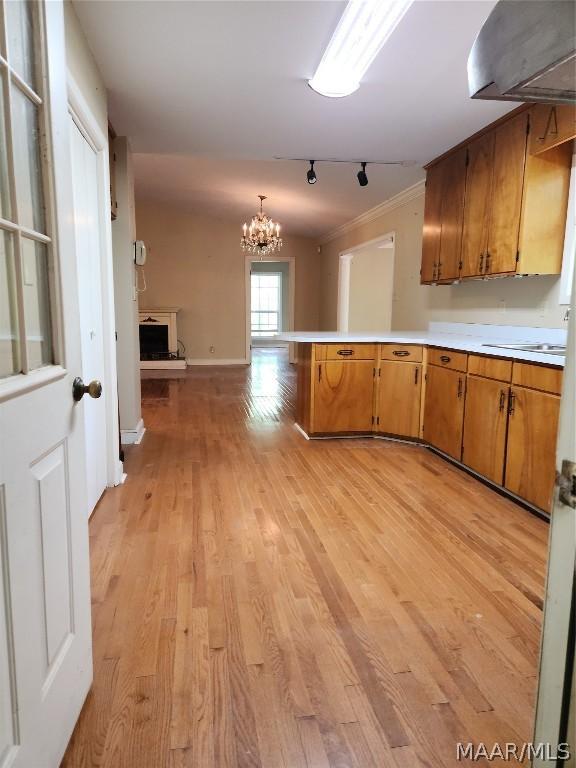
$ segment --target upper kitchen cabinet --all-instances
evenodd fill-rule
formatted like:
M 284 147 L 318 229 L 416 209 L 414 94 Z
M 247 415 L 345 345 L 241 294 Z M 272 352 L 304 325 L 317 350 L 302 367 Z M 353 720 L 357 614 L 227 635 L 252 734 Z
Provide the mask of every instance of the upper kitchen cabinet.
M 428 170 L 426 182 L 425 215 L 423 239 L 421 282 L 451 282 L 459 277 L 466 174 L 466 149 L 462 149 L 443 158 Z
M 533 110 L 522 109 L 499 121 L 431 165 L 428 170 L 423 241 L 423 263 L 421 283 L 451 282 L 460 279 L 532 274 L 560 274 L 568 197 L 572 148 L 570 142 L 561 143 L 536 155 L 531 152 Z M 446 248 L 447 258 L 442 254 L 443 220 L 443 205 L 446 210 L 447 231 L 451 232 Z M 458 169 L 464 156 L 464 173 L 450 179 L 444 168 Z M 435 249 L 430 246 L 432 232 L 435 238 Z M 460 209 L 453 201 L 463 199 L 463 203 Z
M 530 111 L 531 129 L 529 147 L 530 154 L 536 155 L 564 143 L 576 138 L 576 105 L 556 105 L 538 104 L 532 106 Z

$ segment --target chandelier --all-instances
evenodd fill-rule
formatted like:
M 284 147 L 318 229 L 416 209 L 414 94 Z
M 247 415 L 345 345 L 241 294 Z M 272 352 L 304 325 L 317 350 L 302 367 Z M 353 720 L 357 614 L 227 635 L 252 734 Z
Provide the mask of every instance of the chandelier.
M 282 246 L 282 239 L 280 236 L 280 224 L 274 222 L 263 211 L 263 202 L 267 197 L 259 194 L 260 204 L 260 211 L 253 217 L 249 226 L 245 222 L 243 226 L 243 234 L 241 240 L 241 246 L 243 250 L 261 257 L 280 249 Z

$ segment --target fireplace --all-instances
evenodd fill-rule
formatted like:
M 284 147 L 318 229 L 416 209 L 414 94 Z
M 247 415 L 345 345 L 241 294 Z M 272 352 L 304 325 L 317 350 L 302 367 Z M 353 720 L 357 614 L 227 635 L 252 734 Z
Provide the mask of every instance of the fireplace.
M 139 309 L 140 367 L 144 369 L 185 368 L 186 364 L 185 358 L 179 354 L 176 319 L 179 308 Z
M 141 360 L 168 359 L 170 354 L 168 341 L 169 337 L 168 326 L 164 324 L 158 325 L 152 325 L 140 323 L 139 329 L 140 349 L 140 356 Z

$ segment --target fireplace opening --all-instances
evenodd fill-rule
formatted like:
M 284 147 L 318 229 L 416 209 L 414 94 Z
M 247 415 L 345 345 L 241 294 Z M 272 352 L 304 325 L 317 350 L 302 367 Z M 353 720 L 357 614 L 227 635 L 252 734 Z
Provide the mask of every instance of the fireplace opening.
M 140 324 L 139 328 L 140 350 L 140 356 L 141 360 L 150 360 L 169 359 L 171 356 L 169 351 L 168 338 L 169 340 L 168 326 L 164 324 L 156 325 L 150 325 Z

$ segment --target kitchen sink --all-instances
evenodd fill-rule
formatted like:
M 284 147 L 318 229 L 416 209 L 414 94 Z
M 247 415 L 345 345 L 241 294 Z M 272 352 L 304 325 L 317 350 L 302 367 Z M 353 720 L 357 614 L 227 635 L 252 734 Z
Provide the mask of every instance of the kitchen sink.
M 512 344 L 483 344 L 483 346 L 521 351 L 538 352 L 555 355 L 564 356 L 566 353 L 566 346 L 561 344 L 539 343 L 529 343 L 525 344 L 517 343 Z

